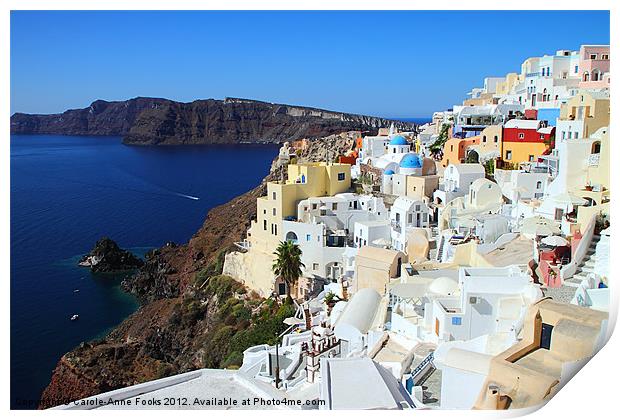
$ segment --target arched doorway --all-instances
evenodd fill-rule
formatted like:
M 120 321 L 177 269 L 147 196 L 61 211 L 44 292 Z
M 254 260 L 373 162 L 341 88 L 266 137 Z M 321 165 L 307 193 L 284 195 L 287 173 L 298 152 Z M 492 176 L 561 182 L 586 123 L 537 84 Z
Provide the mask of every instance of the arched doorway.
M 479 154 L 476 150 L 472 149 L 471 149 L 467 151 L 467 155 L 465 161 L 465 163 L 479 163 Z
M 295 244 L 298 243 L 298 238 L 295 232 L 291 231 L 289 231 L 286 235 L 286 241 L 289 241 Z

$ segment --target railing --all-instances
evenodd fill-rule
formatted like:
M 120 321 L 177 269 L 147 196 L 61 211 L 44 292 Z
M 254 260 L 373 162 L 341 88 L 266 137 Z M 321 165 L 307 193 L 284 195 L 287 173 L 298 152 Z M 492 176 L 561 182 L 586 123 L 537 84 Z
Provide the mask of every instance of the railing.
M 249 241 L 245 240 L 241 242 L 234 242 L 234 246 L 235 245 L 243 250 L 247 251 L 251 248 L 251 244 Z
M 596 167 L 599 166 L 600 156 L 600 154 L 591 154 L 589 157 L 588 161 L 588 165 Z
M 418 375 L 419 375 L 425 372 L 425 370 L 434 360 L 434 352 L 430 352 L 411 373 L 411 377 L 415 385 L 416 381 L 417 383 Z

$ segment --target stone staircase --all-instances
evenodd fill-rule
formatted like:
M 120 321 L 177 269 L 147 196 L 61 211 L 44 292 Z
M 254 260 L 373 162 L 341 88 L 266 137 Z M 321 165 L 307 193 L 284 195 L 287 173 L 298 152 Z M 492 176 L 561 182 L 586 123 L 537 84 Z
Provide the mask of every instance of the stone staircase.
M 590 274 L 595 272 L 594 270 L 596 259 L 596 246 L 600 240 L 600 235 L 594 235 L 591 242 L 588 250 L 584 258 L 581 263 L 577 268 L 575 273 L 573 277 L 564 282 L 564 285 L 576 287 L 579 286 L 584 279 L 587 279 Z

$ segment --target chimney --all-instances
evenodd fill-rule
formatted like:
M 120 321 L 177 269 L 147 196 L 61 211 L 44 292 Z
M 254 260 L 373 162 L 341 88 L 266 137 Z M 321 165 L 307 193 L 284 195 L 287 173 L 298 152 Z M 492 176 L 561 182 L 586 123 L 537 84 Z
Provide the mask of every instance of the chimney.
M 311 330 L 312 324 L 312 317 L 308 305 L 305 305 L 304 308 L 304 315 L 306 330 L 309 331 Z

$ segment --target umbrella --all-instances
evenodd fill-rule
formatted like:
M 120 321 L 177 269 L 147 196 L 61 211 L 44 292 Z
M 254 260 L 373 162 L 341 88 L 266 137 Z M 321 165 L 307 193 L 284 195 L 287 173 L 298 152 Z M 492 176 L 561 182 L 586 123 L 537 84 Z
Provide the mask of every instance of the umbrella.
M 530 217 L 531 218 L 524 219 L 523 224 L 521 229 L 521 233 L 526 236 L 532 238 L 538 236 L 548 236 L 560 234 L 560 230 L 555 222 L 549 219 L 540 216 Z
M 553 236 L 549 236 L 542 239 L 541 242 L 546 245 L 553 246 L 564 246 L 568 245 L 569 242 L 564 238 L 560 236 L 554 235 Z
M 456 221 L 456 225 L 463 228 L 467 228 L 471 229 L 476 227 L 476 221 L 469 217 L 459 217 Z
M 391 241 L 388 240 L 384 238 L 378 238 L 380 239 L 373 240 L 371 243 L 378 246 L 386 247 L 391 245 Z
M 585 205 L 588 201 L 583 198 L 567 192 L 565 192 L 552 197 L 551 197 L 553 201 L 560 204 L 564 204 L 568 205 L 577 206 Z
M 287 317 L 289 318 L 284 319 L 283 323 L 287 325 L 296 325 L 300 324 L 304 322 L 304 320 L 294 317 Z

